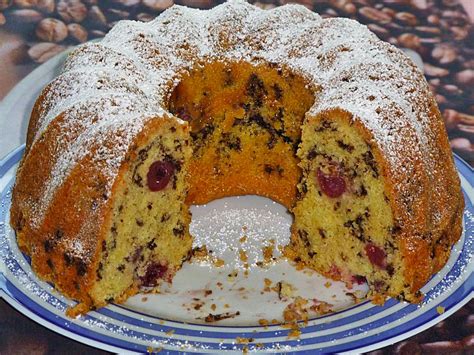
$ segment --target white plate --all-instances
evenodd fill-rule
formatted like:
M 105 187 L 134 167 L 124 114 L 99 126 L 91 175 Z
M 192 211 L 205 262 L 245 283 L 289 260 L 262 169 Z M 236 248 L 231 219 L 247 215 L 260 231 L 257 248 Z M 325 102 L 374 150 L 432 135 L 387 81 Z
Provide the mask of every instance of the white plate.
M 451 314 L 472 298 L 474 281 L 472 260 L 473 254 L 474 226 L 472 202 L 474 174 L 470 167 L 456 157 L 466 199 L 465 224 L 464 234 L 455 247 L 448 263 L 422 290 L 428 295 L 420 306 L 390 300 L 382 308 L 366 302 L 354 304 L 352 294 L 362 295 L 367 290 L 365 285 L 348 291 L 341 283 L 334 282 L 328 287 L 326 279 L 313 272 L 297 271 L 282 259 L 266 268 L 257 267 L 254 262 L 262 260 L 261 247 L 271 239 L 275 239 L 275 245 L 287 244 L 291 217 L 283 207 L 265 198 L 250 196 L 217 200 L 205 206 L 193 207 L 193 221 L 190 229 L 196 240 L 195 245 L 206 244 L 215 257 L 225 259 L 225 265 L 219 269 L 208 262 L 186 264 L 176 276 L 172 286 L 164 286 L 161 294 L 132 297 L 123 305 L 112 305 L 73 320 L 64 316 L 64 309 L 74 303 L 59 294 L 48 284 L 41 281 L 32 273 L 28 260 L 17 248 L 13 232 L 9 225 L 10 195 L 17 164 L 24 149 L 20 146 L 0 162 L 0 285 L 2 297 L 27 316 L 57 332 L 90 345 L 113 351 L 144 351 L 161 348 L 169 351 L 212 352 L 252 350 L 325 352 L 368 351 L 405 339 L 433 325 Z M 1 157 L 6 147 L 18 146 L 24 139 L 31 106 L 40 89 L 57 74 L 58 67 L 64 59 L 62 55 L 37 69 L 20 83 L 2 103 L 0 127 Z M 335 312 L 324 316 L 314 315 L 297 339 L 288 336 L 289 330 L 278 325 L 260 326 L 259 319 L 281 319 L 283 308 L 297 296 L 330 303 Z M 292 296 L 280 300 L 276 291 L 264 292 L 264 278 L 270 279 L 273 287 L 279 281 L 288 281 L 295 287 Z M 240 314 L 211 324 L 204 322 L 207 314 Z M 249 266 L 245 267 L 239 253 L 240 249 L 245 250 Z M 253 340 L 247 344 L 236 341 L 238 337 Z M 238 277 L 228 277 L 236 271 Z M 445 310 L 440 315 L 438 306 Z M 245 234 L 248 239 L 240 241 Z

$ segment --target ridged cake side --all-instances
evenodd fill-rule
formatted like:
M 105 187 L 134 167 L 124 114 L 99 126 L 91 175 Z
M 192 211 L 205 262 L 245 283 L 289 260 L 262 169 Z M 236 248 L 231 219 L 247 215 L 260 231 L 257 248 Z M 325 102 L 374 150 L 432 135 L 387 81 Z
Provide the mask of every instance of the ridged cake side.
M 62 74 L 44 89 L 33 110 L 28 132 L 27 149 L 21 164 L 13 194 L 11 222 L 17 232 L 20 246 L 31 255 L 35 270 L 54 283 L 68 295 L 90 306 L 103 304 L 104 300 L 90 294 L 97 281 L 100 255 L 104 253 L 105 227 L 111 225 L 115 186 L 123 177 L 124 169 L 135 148 L 136 140 L 154 121 L 174 117 L 176 127 L 185 127 L 174 134 L 180 140 L 185 140 L 187 123 L 168 112 L 170 96 L 183 77 L 194 69 L 216 62 L 247 63 L 254 66 L 267 65 L 277 69 L 284 68 L 301 77 L 315 96 L 314 104 L 306 114 L 306 123 L 337 110 L 350 116 L 349 121 L 364 127 L 366 139 L 376 153 L 376 161 L 384 176 L 383 184 L 397 231 L 396 239 L 403 259 L 406 289 L 414 293 L 445 263 L 451 246 L 460 236 L 463 202 L 445 130 L 437 106 L 421 73 L 402 52 L 379 40 L 366 27 L 347 19 L 322 19 L 302 6 L 288 5 L 266 12 L 242 1 L 231 1 L 208 11 L 203 11 L 174 6 L 150 23 L 120 21 L 100 43 L 84 45 L 72 52 L 65 64 Z M 80 287 L 71 284 L 79 277 Z M 48 258 L 48 251 L 54 250 L 52 258 Z M 61 272 L 53 271 L 61 264 Z

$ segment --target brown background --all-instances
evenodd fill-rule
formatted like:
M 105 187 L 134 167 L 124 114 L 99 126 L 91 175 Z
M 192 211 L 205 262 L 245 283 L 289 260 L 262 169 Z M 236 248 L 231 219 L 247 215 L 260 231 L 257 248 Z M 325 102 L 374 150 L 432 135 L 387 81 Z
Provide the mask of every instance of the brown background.
M 453 150 L 470 163 L 474 165 L 474 0 L 302 0 L 298 2 L 318 12 L 324 17 L 340 16 L 353 18 L 365 24 L 382 39 L 402 48 L 408 48 L 418 53 L 424 64 L 424 72 L 435 95 L 444 117 Z M 40 64 L 67 48 L 94 38 L 100 38 L 120 19 L 151 20 L 162 11 L 173 4 L 173 0 L 0 0 L 0 100 L 7 94 L 14 85 Z M 56 334 L 34 323 L 14 310 L 2 300 L 0 304 L 0 354 L 56 354 L 102 353 Z M 474 300 L 449 318 L 430 329 L 408 340 L 372 353 L 388 354 L 399 353 L 411 354 L 424 353 L 474 354 Z M 223 1 L 201 0 L 176 0 L 175 3 L 202 8 L 210 8 Z M 264 8 L 270 8 L 290 2 L 281 0 L 251 2 Z

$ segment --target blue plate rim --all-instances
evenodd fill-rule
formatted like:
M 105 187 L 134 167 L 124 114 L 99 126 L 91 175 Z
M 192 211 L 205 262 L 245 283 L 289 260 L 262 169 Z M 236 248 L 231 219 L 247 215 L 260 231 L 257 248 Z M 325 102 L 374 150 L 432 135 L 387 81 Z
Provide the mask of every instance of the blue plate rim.
M 471 281 L 470 289 L 464 291 L 461 300 L 448 309 L 444 314 L 436 316 L 424 324 L 424 328 L 419 330 L 420 326 L 416 326 L 407 333 L 398 335 L 394 337 L 390 336 L 386 339 L 369 343 L 362 347 L 350 348 L 344 347 L 344 343 L 340 350 L 333 349 L 336 351 L 367 351 L 380 347 L 376 345 L 385 346 L 401 340 L 418 333 L 444 319 L 460 308 L 474 296 L 474 285 L 472 281 L 473 277 L 472 272 L 465 282 Z M 40 317 L 36 315 L 25 305 L 21 303 L 10 294 L 7 293 L 5 278 L 0 271 L 0 297 L 4 298 L 9 304 L 33 320 L 41 324 L 49 327 L 55 325 L 51 321 Z M 65 335 L 73 339 L 89 345 L 108 350 L 123 352 L 127 347 L 117 347 L 102 340 L 95 340 L 70 331 L 59 326 L 54 326 L 58 329 L 52 329 L 60 334 Z M 0 161 L 0 179 L 19 161 L 25 146 L 21 145 L 13 150 Z M 458 155 L 454 154 L 456 162 L 462 164 L 458 168 L 461 174 L 472 187 L 472 181 L 474 181 L 473 169 L 461 158 Z M 468 171 L 470 176 L 462 175 L 462 170 Z M 137 351 L 136 347 L 132 348 L 128 347 L 128 350 L 132 350 Z M 455 291 L 458 292 L 461 286 Z

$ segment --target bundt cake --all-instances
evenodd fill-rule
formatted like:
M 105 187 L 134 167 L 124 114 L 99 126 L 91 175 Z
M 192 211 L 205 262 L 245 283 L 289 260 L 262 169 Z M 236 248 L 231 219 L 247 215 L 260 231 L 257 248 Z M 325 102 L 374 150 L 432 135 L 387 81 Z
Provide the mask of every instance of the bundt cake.
M 25 153 L 18 170 L 12 198 L 11 221 L 21 249 L 30 256 L 35 272 L 79 303 L 72 315 L 124 299 L 140 291 L 151 291 L 163 280 L 169 281 L 190 255 L 191 245 L 189 204 L 202 204 L 224 196 L 251 194 L 266 196 L 285 205 L 294 215 L 291 240 L 284 254 L 334 279 L 350 282 L 368 281 L 370 296 L 377 303 L 389 296 L 413 302 L 420 301 L 420 287 L 447 262 L 452 245 L 460 238 L 463 201 L 459 182 L 440 112 L 421 72 L 399 49 L 381 41 L 364 26 L 350 19 L 324 19 L 302 6 L 288 5 L 265 11 L 241 1 L 230 1 L 206 12 L 174 5 L 150 23 L 120 21 L 101 42 L 81 45 L 68 56 L 61 74 L 42 90 L 31 115 Z

